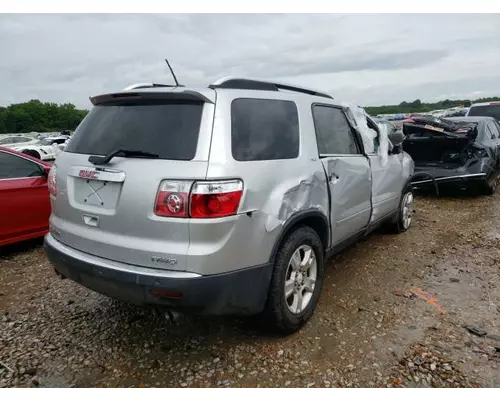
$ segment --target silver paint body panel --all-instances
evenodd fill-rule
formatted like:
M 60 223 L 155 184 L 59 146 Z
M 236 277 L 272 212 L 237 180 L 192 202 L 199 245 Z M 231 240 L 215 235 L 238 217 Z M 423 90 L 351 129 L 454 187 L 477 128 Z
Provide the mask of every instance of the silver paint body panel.
M 89 179 L 79 176 L 78 169 L 94 170 L 95 166 L 88 161 L 88 155 L 63 152 L 56 158 L 58 197 L 52 197 L 51 230 L 59 234 L 52 241 L 61 243 L 61 251 L 69 250 L 111 268 L 137 268 L 152 273 L 210 275 L 230 272 L 268 263 L 275 245 L 288 221 L 300 212 L 314 210 L 330 221 L 330 236 L 327 248 L 335 245 L 397 210 L 403 187 L 413 170 L 412 159 L 404 161 L 407 154 L 391 155 L 387 166 L 381 166 L 377 155 L 335 156 L 319 157 L 311 108 L 318 97 L 290 92 L 225 89 L 150 88 L 131 91 L 163 93 L 167 97 L 172 93 L 196 94 L 209 100 L 204 105 L 196 154 L 192 161 L 178 161 L 114 157 L 106 167 L 115 172 L 108 172 L 108 179 Z M 240 98 L 292 100 L 297 106 L 300 132 L 300 152 L 296 159 L 240 162 L 233 159 L 231 151 L 231 102 Z M 154 215 L 154 204 L 160 182 L 165 179 L 190 181 L 240 179 L 244 182 L 244 190 L 237 215 L 211 219 L 167 218 Z M 338 101 L 321 98 L 321 103 L 341 107 Z M 333 181 L 329 177 L 333 172 L 339 177 Z M 103 188 L 100 182 L 107 182 Z

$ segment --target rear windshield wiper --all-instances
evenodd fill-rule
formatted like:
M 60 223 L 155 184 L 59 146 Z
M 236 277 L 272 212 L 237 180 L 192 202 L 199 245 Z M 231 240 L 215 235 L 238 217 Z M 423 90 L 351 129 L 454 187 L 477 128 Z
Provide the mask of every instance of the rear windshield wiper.
M 128 157 L 147 158 L 159 158 L 159 154 L 136 150 L 119 149 L 111 151 L 108 155 L 103 156 L 89 156 L 88 161 L 95 165 L 107 164 L 110 160 L 116 156 Z

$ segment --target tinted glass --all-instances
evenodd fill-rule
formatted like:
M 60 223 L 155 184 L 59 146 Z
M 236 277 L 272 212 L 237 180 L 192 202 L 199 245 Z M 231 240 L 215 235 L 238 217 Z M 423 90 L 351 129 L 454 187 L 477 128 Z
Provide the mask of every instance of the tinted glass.
M 75 132 L 65 151 L 84 154 L 105 155 L 117 149 L 140 151 L 158 154 L 160 159 L 183 160 L 190 160 L 194 158 L 196 151 L 203 107 L 203 102 L 173 101 L 123 101 L 114 103 L 107 103 L 95 106 L 84 119 Z
M 336 108 L 321 106 L 313 106 L 313 115 L 318 145 L 319 154 L 358 154 L 359 151 L 350 126 L 342 110 Z
M 498 120 L 500 120 L 500 105 L 486 105 L 482 106 L 479 106 L 471 107 L 469 111 L 468 116 L 487 116 L 492 117 Z
M 491 132 L 491 137 L 495 139 L 499 137 L 500 133 L 497 128 L 496 124 L 492 122 L 489 122 L 487 126 L 489 130 L 490 134 Z
M 232 102 L 231 109 L 231 118 L 232 154 L 234 159 L 240 161 L 268 160 L 279 159 L 289 159 L 298 157 L 299 151 L 299 134 L 298 115 L 296 105 L 292 101 L 249 99 L 237 99 Z
M 35 163 L 20 157 L 0 151 L 0 179 L 8 179 L 17 178 L 32 177 L 43 176 L 42 169 L 39 165 Z

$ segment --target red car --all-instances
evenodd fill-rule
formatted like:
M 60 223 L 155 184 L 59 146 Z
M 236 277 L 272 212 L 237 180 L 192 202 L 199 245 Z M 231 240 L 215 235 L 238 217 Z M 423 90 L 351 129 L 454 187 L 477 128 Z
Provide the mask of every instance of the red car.
M 16 242 L 43 236 L 48 232 L 49 220 L 51 209 L 47 178 L 51 165 L 45 162 L 7 148 L 0 147 L 0 246 Z

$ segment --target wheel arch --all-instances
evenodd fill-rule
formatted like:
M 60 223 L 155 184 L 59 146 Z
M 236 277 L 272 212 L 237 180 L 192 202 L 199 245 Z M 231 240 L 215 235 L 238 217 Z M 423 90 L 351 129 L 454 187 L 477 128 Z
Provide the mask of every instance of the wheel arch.
M 279 248 L 287 237 L 300 226 L 307 226 L 313 229 L 318 235 L 323 245 L 323 250 L 325 253 L 329 245 L 330 233 L 329 225 L 327 217 L 323 213 L 318 210 L 304 210 L 294 214 L 286 221 L 280 234 L 273 246 L 270 259 L 270 263 L 274 263 Z

